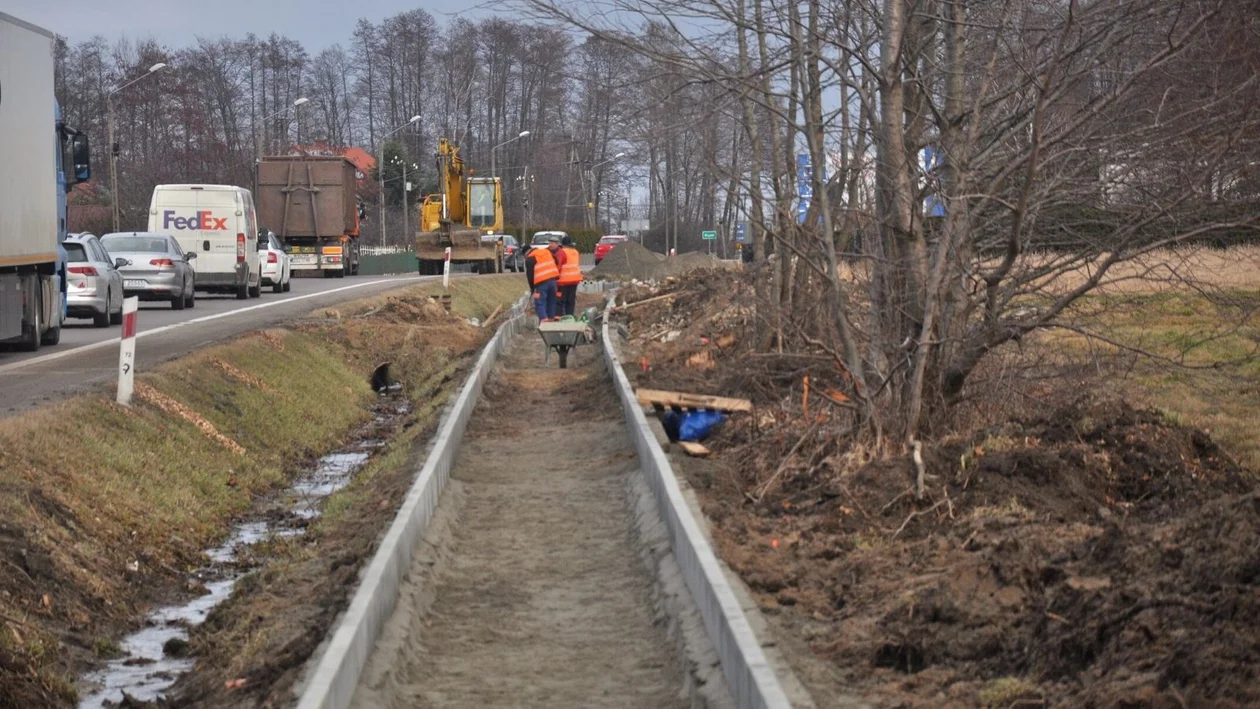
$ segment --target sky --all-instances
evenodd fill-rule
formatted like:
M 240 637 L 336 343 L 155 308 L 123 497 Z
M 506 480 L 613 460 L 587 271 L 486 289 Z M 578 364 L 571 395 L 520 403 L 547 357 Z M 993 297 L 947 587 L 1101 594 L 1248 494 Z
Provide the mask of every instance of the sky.
M 275 32 L 299 41 L 312 54 L 334 44 L 347 42 L 358 20 L 363 17 L 374 23 L 397 13 L 418 8 L 428 11 L 443 25 L 457 15 L 473 18 L 490 14 L 487 10 L 473 8 L 482 4 L 475 0 L 54 0 L 0 0 L 0 11 L 44 28 L 77 43 L 98 34 L 112 40 L 124 35 L 133 40 L 155 39 L 173 48 L 190 46 L 197 36 L 212 38 L 225 36 L 240 38 L 250 32 L 263 37 Z

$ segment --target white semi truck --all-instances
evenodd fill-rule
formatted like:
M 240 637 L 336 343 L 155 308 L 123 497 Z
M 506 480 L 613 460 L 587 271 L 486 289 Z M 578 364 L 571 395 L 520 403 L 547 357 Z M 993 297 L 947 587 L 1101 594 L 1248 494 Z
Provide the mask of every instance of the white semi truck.
M 0 343 L 15 344 L 27 352 L 58 343 L 65 314 L 66 256 L 62 243 L 66 234 L 66 193 L 70 186 L 91 177 L 87 136 L 63 125 L 54 94 L 54 35 L 50 32 L 0 12 Z M 72 174 L 67 178 L 64 165 L 73 164 Z

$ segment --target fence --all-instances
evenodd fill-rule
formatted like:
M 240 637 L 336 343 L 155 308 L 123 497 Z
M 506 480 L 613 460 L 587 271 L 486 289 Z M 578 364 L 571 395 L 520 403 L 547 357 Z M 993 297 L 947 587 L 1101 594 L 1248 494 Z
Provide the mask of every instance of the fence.
M 418 262 L 413 249 L 399 246 L 363 246 L 360 250 L 360 263 L 359 274 L 364 275 L 384 275 L 414 273 L 418 272 Z

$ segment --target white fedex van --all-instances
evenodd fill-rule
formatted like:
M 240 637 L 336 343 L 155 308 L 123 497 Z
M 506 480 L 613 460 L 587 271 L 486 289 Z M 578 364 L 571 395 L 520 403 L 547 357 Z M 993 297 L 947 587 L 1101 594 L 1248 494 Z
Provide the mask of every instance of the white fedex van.
M 156 185 L 151 201 L 148 231 L 168 234 L 174 237 L 185 252 L 195 252 L 197 256 L 193 262 L 196 275 L 195 286 L 198 291 L 235 293 L 238 300 L 261 295 L 261 266 L 258 251 L 258 226 L 253 198 L 249 190 L 235 186 L 215 185 Z

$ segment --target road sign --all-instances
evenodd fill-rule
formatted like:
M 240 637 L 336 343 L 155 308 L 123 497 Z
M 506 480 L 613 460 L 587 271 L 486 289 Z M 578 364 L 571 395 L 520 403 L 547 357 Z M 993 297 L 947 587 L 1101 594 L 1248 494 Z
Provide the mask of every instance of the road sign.
M 797 158 L 798 216 L 798 223 L 803 223 L 808 213 L 812 196 L 812 165 L 810 155 L 800 154 Z
M 737 222 L 735 226 L 735 232 L 734 239 L 737 244 L 745 242 L 745 222 Z
M 702 240 L 716 240 L 717 236 L 716 231 L 708 230 L 702 232 Z

